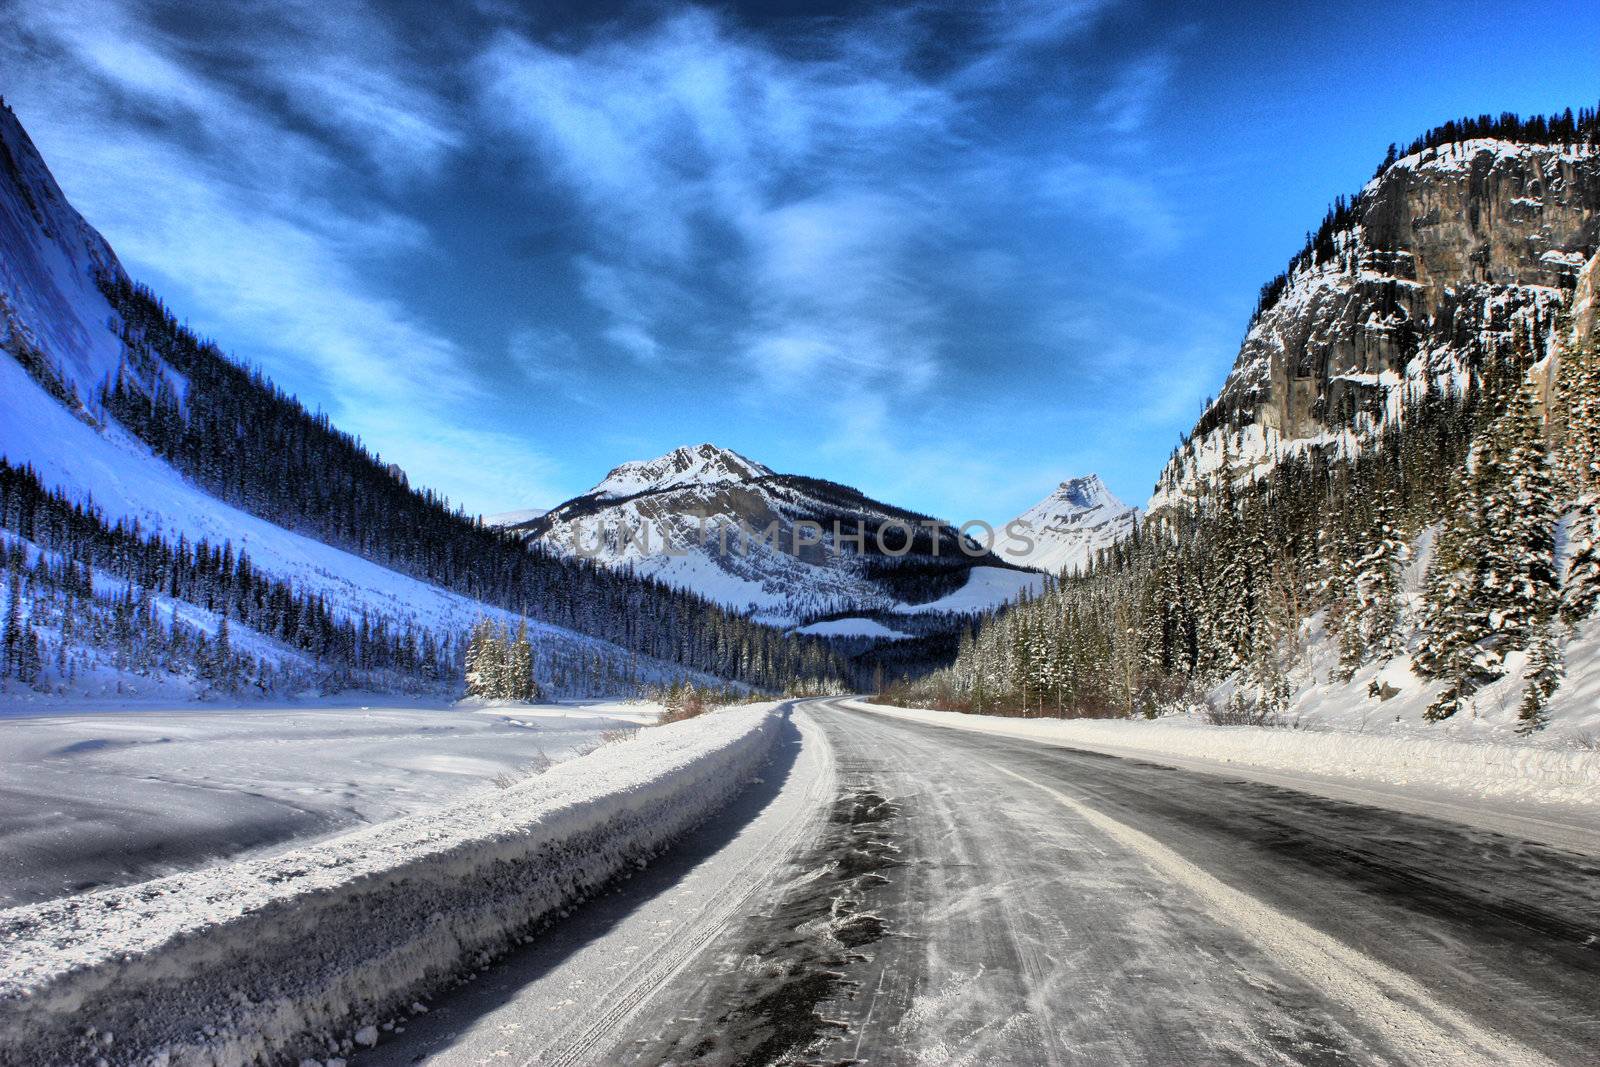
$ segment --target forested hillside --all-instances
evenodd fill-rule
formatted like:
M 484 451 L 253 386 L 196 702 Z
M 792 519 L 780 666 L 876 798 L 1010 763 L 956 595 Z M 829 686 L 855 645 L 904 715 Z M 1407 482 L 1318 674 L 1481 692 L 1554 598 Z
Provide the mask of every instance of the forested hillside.
M 765 687 L 844 676 L 846 665 L 820 642 L 787 635 L 680 590 L 550 554 L 453 509 L 287 393 L 184 328 L 154 294 L 130 280 L 105 242 L 68 203 L 13 113 L 0 107 L 0 336 L 11 370 L 0 369 L 0 461 L 4 461 L 0 527 L 12 535 L 6 557 L 6 675 L 45 690 L 67 680 L 74 647 L 99 662 L 130 662 L 133 644 L 159 646 L 196 676 L 214 670 L 194 653 L 195 625 L 215 639 L 219 616 L 260 641 L 264 662 L 301 662 L 303 676 L 339 684 L 459 682 L 461 648 L 475 614 L 533 620 L 544 684 L 558 692 L 619 690 L 685 673 Z M 78 578 L 91 571 L 120 583 L 144 637 L 107 642 L 90 623 L 117 609 Z M 170 599 L 164 620 L 144 608 L 154 595 Z M 258 663 L 242 671 L 257 685 L 271 673 Z
M 1544 726 L 1567 667 L 1589 672 L 1600 650 L 1585 629 L 1597 598 L 1596 502 L 1600 476 L 1600 384 L 1594 325 L 1600 219 L 1600 126 L 1592 111 L 1550 119 L 1472 120 L 1429 133 L 1403 158 L 1390 157 L 1362 193 L 1338 206 L 1281 278 L 1268 285 L 1229 381 L 1162 473 L 1148 518 L 1082 577 L 1066 580 L 985 625 L 963 644 L 953 668 L 891 691 L 902 702 L 994 713 L 1116 715 L 1208 704 L 1213 721 L 1269 722 L 1316 685 L 1328 689 L 1371 675 L 1352 699 L 1378 705 L 1409 687 L 1431 722 L 1459 715 L 1490 685 L 1518 687 L 1512 721 L 1525 732 Z
M 100 393 L 107 412 L 210 492 L 239 507 L 396 569 L 512 612 L 605 639 L 622 647 L 726 678 L 766 686 L 780 686 L 790 678 L 835 676 L 841 668 L 820 643 L 793 639 L 684 591 L 565 557 L 479 522 L 432 493 L 410 487 L 403 472 L 381 463 L 358 442 L 277 389 L 257 372 L 247 371 L 182 327 L 151 292 L 124 279 L 107 279 L 107 294 L 120 317 L 127 361 Z M 182 402 L 164 375 L 139 372 L 158 365 L 174 368 L 188 383 Z

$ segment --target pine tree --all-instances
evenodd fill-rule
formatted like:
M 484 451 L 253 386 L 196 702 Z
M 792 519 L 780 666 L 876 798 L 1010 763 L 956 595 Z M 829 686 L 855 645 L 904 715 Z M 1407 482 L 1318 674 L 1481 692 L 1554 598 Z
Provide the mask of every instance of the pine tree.
M 518 629 L 507 658 L 507 695 L 512 699 L 527 701 L 537 699 L 538 691 L 533 675 L 533 662 L 532 651 L 527 634 L 526 620 L 519 620 Z
M 1502 650 L 1528 648 L 1536 631 L 1559 607 L 1560 589 L 1555 560 L 1555 489 L 1550 469 L 1542 419 L 1538 414 L 1531 385 L 1516 391 L 1511 404 L 1494 431 L 1503 437 L 1505 478 L 1496 491 L 1491 492 L 1487 510 L 1489 539 L 1485 547 L 1489 574 L 1488 593 L 1494 601 L 1489 620 Z
M 0 677 L 21 677 L 23 650 L 26 635 L 21 578 L 20 571 L 13 566 L 9 571 L 8 596 L 3 635 L 0 639 L 0 646 L 3 650 L 3 660 L 0 664 Z
M 1553 625 L 1548 623 L 1539 627 L 1531 644 L 1527 679 L 1519 714 L 1518 732 L 1525 735 L 1541 730 L 1547 723 L 1546 706 L 1560 685 L 1565 673 L 1564 655 Z
M 465 656 L 465 679 L 468 696 L 489 698 L 493 695 L 492 663 L 493 657 L 492 646 L 495 639 L 492 623 L 485 619 L 480 619 L 473 628 Z
M 1557 397 L 1563 411 L 1565 426 L 1558 460 L 1576 513 L 1568 528 L 1569 556 L 1562 588 L 1561 619 L 1572 626 L 1590 617 L 1600 601 L 1600 358 L 1592 342 L 1575 345 L 1559 359 L 1557 371 Z
M 210 679 L 214 687 L 224 692 L 233 692 L 237 687 L 235 658 L 233 653 L 229 620 L 225 610 L 220 616 L 216 636 L 211 650 L 212 662 Z
M 1391 485 L 1383 492 L 1374 510 L 1373 527 L 1368 549 L 1355 564 L 1354 588 L 1358 606 L 1356 625 L 1360 632 L 1362 645 L 1382 659 L 1391 659 L 1403 650 L 1399 632 L 1399 616 L 1402 573 L 1407 552 L 1407 541 L 1399 527 L 1397 494 Z

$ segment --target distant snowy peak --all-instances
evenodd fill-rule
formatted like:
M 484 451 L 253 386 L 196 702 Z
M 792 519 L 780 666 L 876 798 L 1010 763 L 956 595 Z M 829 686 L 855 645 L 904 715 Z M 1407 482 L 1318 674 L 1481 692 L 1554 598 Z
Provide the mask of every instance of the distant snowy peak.
M 598 499 L 620 500 L 644 493 L 696 485 L 712 485 L 729 482 L 741 482 L 773 475 L 774 471 L 735 452 L 709 443 L 680 447 L 656 459 L 624 463 L 614 469 L 586 495 Z
M 1122 511 L 1132 510 L 1115 497 L 1095 473 L 1065 481 L 1037 507 L 1055 506 L 1065 512 L 1074 514 L 1106 509 Z
M 1034 543 L 1027 552 L 1020 551 L 1020 544 L 1001 548 L 1001 556 L 1009 562 L 1055 573 L 1083 569 L 1096 553 L 1131 532 L 1139 513 L 1138 508 L 1126 505 L 1111 492 L 1096 474 L 1063 481 L 1058 488 L 1015 520 Z

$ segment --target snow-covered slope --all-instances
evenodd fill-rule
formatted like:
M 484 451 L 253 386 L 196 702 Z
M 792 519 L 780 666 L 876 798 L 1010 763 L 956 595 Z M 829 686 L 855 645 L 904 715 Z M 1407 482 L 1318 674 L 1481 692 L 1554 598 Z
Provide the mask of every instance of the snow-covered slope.
M 14 466 L 31 465 L 45 487 L 99 508 L 108 522 L 136 521 L 144 532 L 189 542 L 229 543 L 270 576 L 289 580 L 301 594 L 322 596 L 337 616 L 382 618 L 398 631 L 410 627 L 453 641 L 482 616 L 516 624 L 507 612 L 405 575 L 222 502 L 196 486 L 108 415 L 95 399 L 100 385 L 120 372 L 147 385 L 158 374 L 182 397 L 186 383 L 174 369 L 147 355 L 130 366 L 118 330 L 118 319 L 96 282 L 97 273 L 123 277 L 122 268 L 105 240 L 70 206 L 12 111 L 0 106 L 0 346 L 0 456 Z M 529 632 L 542 651 L 616 665 L 620 673 L 643 659 L 605 642 L 536 622 Z M 675 667 L 644 659 L 642 674 L 664 679 L 681 673 Z
M 965 591 L 960 610 L 976 611 L 993 608 L 1039 578 L 1030 572 L 1006 569 L 1003 562 L 969 541 L 964 552 L 957 531 L 913 512 L 883 504 L 843 485 L 780 473 L 728 449 L 702 444 L 676 449 L 656 459 L 624 463 L 588 492 L 534 519 L 506 526 L 550 547 L 683 588 L 767 621 L 786 624 L 843 612 L 896 610 L 939 601 Z M 990 570 L 1011 580 L 968 582 L 981 570 Z M 910 553 L 903 552 L 908 530 L 916 536 Z
M 1043 590 L 1046 576 L 1036 571 L 986 566 L 972 567 L 964 586 L 933 601 L 910 605 L 903 605 L 893 610 L 901 614 L 947 613 L 952 614 L 977 614 L 1017 599 L 1024 594 L 1035 596 Z
M 525 508 L 482 517 L 486 525 L 497 527 L 515 527 L 541 517 L 548 513 L 548 509 L 540 508 Z
M 106 241 L 72 208 L 9 107 L 0 105 L 0 272 L 0 340 L 10 349 L 20 341 L 44 353 L 61 379 L 75 387 L 83 399 L 120 365 L 122 344 L 108 326 L 113 320 L 112 310 L 93 279 L 96 271 L 122 272 L 119 263 Z
M 1085 568 L 1098 552 L 1130 533 L 1138 518 L 1138 509 L 1124 504 L 1112 494 L 1096 474 L 1067 480 L 1049 495 L 1014 520 L 1034 543 L 1024 551 L 1021 543 L 1002 550 L 1002 555 L 1010 562 L 1055 574 L 1070 573 Z

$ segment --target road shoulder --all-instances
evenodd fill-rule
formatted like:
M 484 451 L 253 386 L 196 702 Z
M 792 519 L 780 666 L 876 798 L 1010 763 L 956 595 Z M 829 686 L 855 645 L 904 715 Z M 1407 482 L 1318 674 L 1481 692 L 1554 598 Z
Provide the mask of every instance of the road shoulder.
M 1600 855 L 1600 793 L 1593 804 L 1561 803 L 1473 793 L 1459 788 L 1445 788 L 1421 779 L 1404 783 L 1359 775 L 1354 768 L 1343 777 L 1251 764 L 1242 749 L 1239 758 L 1226 760 L 1187 755 L 1134 745 L 1120 745 L 1082 736 L 1051 736 L 1048 730 L 1062 726 L 1061 720 L 1022 720 L 898 708 L 853 699 L 842 704 L 866 712 L 944 728 L 1013 737 L 1047 746 L 1088 751 L 1309 793 L 1347 802 L 1440 819 L 1590 855 Z

